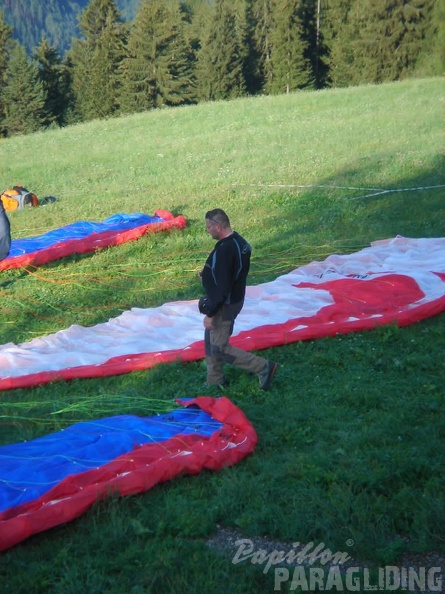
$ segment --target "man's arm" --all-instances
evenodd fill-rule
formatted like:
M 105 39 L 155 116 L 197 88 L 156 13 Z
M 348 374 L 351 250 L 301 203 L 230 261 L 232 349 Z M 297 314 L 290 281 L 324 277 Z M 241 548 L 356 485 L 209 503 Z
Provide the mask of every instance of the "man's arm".
M 209 280 L 205 283 L 206 295 L 201 298 L 199 302 L 199 309 L 201 313 L 211 317 L 218 311 L 225 302 L 232 289 L 233 277 L 233 248 L 230 242 L 225 242 L 217 248 L 215 253 L 209 270 L 205 271 L 206 276 Z

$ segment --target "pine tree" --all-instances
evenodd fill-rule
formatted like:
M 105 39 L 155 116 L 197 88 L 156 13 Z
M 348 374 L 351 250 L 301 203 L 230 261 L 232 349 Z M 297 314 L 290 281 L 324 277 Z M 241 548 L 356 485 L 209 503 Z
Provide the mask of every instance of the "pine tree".
M 212 10 L 212 0 L 182 0 L 181 4 L 184 15 L 185 21 L 189 25 L 186 29 L 186 37 L 195 52 L 199 48 L 200 40 L 203 36 L 203 32 L 208 28 L 211 20 Z
M 61 126 L 65 124 L 67 119 L 67 113 L 70 107 L 71 100 L 69 72 L 58 51 L 50 45 L 48 39 L 44 37 L 39 46 L 35 49 L 34 58 L 38 63 L 40 79 L 43 83 L 47 98 L 45 106 L 46 120 L 47 125 L 54 123 Z
M 233 0 L 230 4 L 232 10 L 235 18 L 236 33 L 240 49 L 240 57 L 242 64 L 242 70 L 245 87 L 245 92 L 253 94 L 259 91 L 260 87 L 258 79 L 255 74 L 254 43 L 253 39 L 255 26 L 253 16 L 253 0 Z
M 4 89 L 5 111 L 4 125 L 8 136 L 19 134 L 27 134 L 38 130 L 44 126 L 46 118 L 45 113 L 46 94 L 43 83 L 40 79 L 38 66 L 27 58 L 26 51 L 23 46 L 19 45 L 13 50 L 7 69 L 7 82 Z
M 412 70 L 420 50 L 422 33 L 424 26 L 422 8 L 425 0 L 410 0 L 409 4 L 406 0 L 376 0 L 358 3 L 356 0 L 359 23 L 358 36 L 353 45 L 354 55 L 354 62 L 353 66 L 356 72 L 355 82 L 379 83 L 385 81 L 394 81 Z
M 272 45 L 271 60 L 272 77 L 267 82 L 266 90 L 271 94 L 288 93 L 295 90 L 313 87 L 314 83 L 314 77 L 310 60 L 309 44 L 305 32 L 305 14 L 306 4 L 311 0 L 274 0 L 273 8 L 274 20 L 274 27 L 271 38 Z
M 393 66 L 386 75 L 385 80 L 397 80 L 411 75 L 421 54 L 424 41 L 427 37 L 429 32 L 429 0 L 399 0 L 392 14 L 393 25 L 391 29 L 392 47 L 389 43 L 389 53 L 393 52 Z M 385 56 L 381 58 L 385 61 Z
M 114 0 L 92 0 L 79 19 L 79 27 L 85 39 L 74 39 L 72 50 L 69 55 L 72 66 L 72 86 L 75 99 L 76 109 L 83 120 L 106 117 L 114 114 L 118 108 L 119 80 L 119 67 L 124 54 L 125 26 L 122 22 Z
M 163 106 L 170 106 L 193 102 L 195 98 L 195 86 L 192 74 L 193 54 L 185 33 L 186 24 L 179 0 L 145 0 L 136 16 L 130 30 L 127 47 L 127 54 L 122 62 L 121 71 L 121 83 L 120 106 L 122 112 L 127 113 L 142 111 Z
M 198 91 L 200 99 L 207 100 L 219 100 L 236 98 L 246 94 L 246 84 L 244 76 L 244 65 L 243 60 L 244 50 L 236 15 L 231 5 L 224 0 L 216 0 L 213 10 L 212 19 L 209 27 L 201 41 L 201 46 L 198 54 L 196 71 L 198 83 Z
M 271 38 L 274 25 L 272 3 L 273 0 L 253 0 L 253 10 L 252 8 L 254 26 L 253 39 L 253 48 L 252 48 L 254 64 L 254 72 L 257 78 L 260 90 L 264 90 L 271 86 L 272 72 L 271 60 L 272 44 Z
M 311 24 L 307 26 L 307 34 L 306 36 L 310 50 L 310 58 L 314 75 L 314 82 L 315 88 L 322 88 L 327 86 L 329 69 L 328 62 L 328 48 L 325 39 L 325 31 L 327 13 L 326 6 L 328 0 L 314 0 L 314 3 L 308 3 L 305 19 Z
M 212 0 L 183 0 L 182 6 L 185 17 L 185 32 L 186 40 L 192 52 L 191 62 L 192 66 L 192 75 L 196 83 L 196 77 L 195 75 L 197 63 L 197 56 L 202 44 L 202 40 L 206 35 L 210 27 L 212 20 Z
M 358 34 L 353 16 L 352 9 L 353 0 L 324 0 L 327 5 L 324 10 L 325 18 L 323 22 L 324 25 L 322 31 L 327 47 L 327 60 L 329 71 L 329 81 L 331 86 L 338 87 L 348 86 L 351 82 L 353 74 L 353 59 L 352 43 Z
M 12 40 L 13 32 L 12 28 L 8 26 L 4 20 L 3 14 L 0 10 L 0 135 L 3 136 L 7 133 L 4 128 L 5 108 L 4 99 L 4 90 L 7 79 L 7 72 L 8 60 L 14 44 Z
M 424 5 L 425 25 L 424 40 L 415 65 L 415 71 L 416 75 L 425 76 L 443 76 L 445 73 L 445 2 L 433 0 L 426 0 Z
M 121 16 L 116 4 L 113 0 L 90 0 L 88 5 L 79 18 L 79 27 L 84 37 L 94 45 L 100 42 L 104 29 L 112 23 L 116 23 L 121 21 Z
M 397 80 L 412 73 L 421 53 L 428 26 L 428 0 L 351 0 L 330 0 L 335 6 L 331 13 L 331 23 L 334 11 L 343 10 L 340 26 L 332 37 L 330 45 L 331 55 L 331 78 L 334 86 L 344 86 Z

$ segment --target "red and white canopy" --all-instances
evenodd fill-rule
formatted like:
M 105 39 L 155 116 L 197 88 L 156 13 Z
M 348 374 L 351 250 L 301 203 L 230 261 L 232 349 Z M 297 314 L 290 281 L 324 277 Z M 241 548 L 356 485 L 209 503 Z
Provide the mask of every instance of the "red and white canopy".
M 370 247 L 348 255 L 332 255 L 322 262 L 312 262 L 265 284 L 248 287 L 244 307 L 236 322 L 232 343 L 247 350 L 266 348 L 303 340 L 374 328 L 379 325 L 395 323 L 404 326 L 445 311 L 445 238 L 430 238 L 412 239 L 397 237 L 372 243 Z M 177 360 L 190 361 L 204 357 L 202 316 L 198 313 L 197 300 L 167 303 L 157 308 L 143 309 L 133 308 L 118 317 L 92 327 L 73 326 L 50 335 L 17 345 L 10 343 L 0 346 L 0 390 L 83 377 L 96 377 L 126 373 Z

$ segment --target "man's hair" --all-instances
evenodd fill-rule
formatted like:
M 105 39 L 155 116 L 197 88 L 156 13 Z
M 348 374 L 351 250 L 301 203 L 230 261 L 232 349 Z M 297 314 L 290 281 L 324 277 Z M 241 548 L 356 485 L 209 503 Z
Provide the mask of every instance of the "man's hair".
M 226 213 L 221 209 L 217 208 L 207 212 L 205 215 L 205 218 L 214 222 L 215 223 L 220 224 L 224 228 L 230 227 L 230 222 L 228 217 Z

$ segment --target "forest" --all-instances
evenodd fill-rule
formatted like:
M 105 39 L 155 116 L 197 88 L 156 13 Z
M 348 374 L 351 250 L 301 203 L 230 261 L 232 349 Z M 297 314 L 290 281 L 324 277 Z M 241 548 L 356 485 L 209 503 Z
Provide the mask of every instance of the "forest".
M 73 38 L 79 34 L 78 23 L 78 18 L 88 5 L 89 0 L 38 0 L 0 0 L 0 9 L 3 13 L 6 23 L 13 28 L 13 37 L 24 45 L 30 55 L 34 47 L 38 45 L 44 35 L 55 48 L 64 55 L 68 51 Z M 116 4 L 125 20 L 133 20 L 142 0 L 116 0 Z
M 27 1 L 27 17 L 21 1 L 2 0 L 0 14 L 0 136 L 7 137 L 86 121 L 123 115 L 152 109 L 266 94 L 277 94 L 396 81 L 411 77 L 443 76 L 445 72 L 445 4 L 439 0 L 242 0 L 95 0 L 80 2 L 47 1 L 45 19 L 39 2 Z M 17 32 L 5 19 L 4 11 L 17 8 L 15 23 L 37 22 L 41 37 L 26 38 L 26 31 Z M 83 6 L 74 21 L 72 5 Z M 66 33 L 70 31 L 77 32 L 67 42 Z

